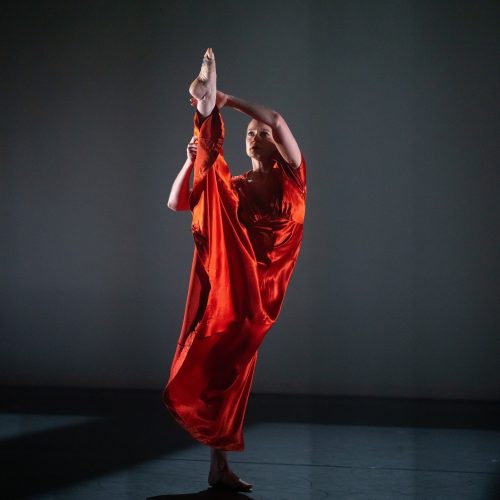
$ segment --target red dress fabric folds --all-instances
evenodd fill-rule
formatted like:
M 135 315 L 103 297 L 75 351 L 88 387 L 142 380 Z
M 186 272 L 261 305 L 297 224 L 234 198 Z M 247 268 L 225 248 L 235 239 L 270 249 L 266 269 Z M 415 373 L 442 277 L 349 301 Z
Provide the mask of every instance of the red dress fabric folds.
M 171 367 L 169 379 L 163 393 L 163 402 L 176 421 L 198 441 L 215 448 L 234 451 L 244 449 L 243 423 L 259 348 L 264 337 L 278 317 L 288 284 L 298 256 L 302 239 L 306 196 L 306 167 L 303 155 L 300 167 L 295 169 L 283 162 L 275 162 L 270 174 L 267 193 L 256 192 L 248 172 L 232 177 L 223 156 L 224 124 L 217 106 L 205 120 L 197 111 L 194 118 L 194 132 L 198 139 L 193 186 L 189 201 L 192 214 L 192 230 L 195 246 L 183 323 Z

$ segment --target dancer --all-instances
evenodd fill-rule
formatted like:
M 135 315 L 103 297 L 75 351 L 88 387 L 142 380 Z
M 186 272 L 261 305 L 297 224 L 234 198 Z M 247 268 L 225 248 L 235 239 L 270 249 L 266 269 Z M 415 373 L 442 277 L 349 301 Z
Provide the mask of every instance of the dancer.
M 302 239 L 306 196 L 306 164 L 298 145 L 283 117 L 275 111 L 217 90 L 215 56 L 210 47 L 205 53 L 200 73 L 190 86 L 191 104 L 196 107 L 193 137 L 188 145 L 186 162 L 174 181 L 168 201 L 169 209 L 192 211 L 192 230 L 195 246 L 183 323 L 167 384 L 163 393 L 163 402 L 176 421 L 198 441 L 211 447 L 211 461 L 208 481 L 211 486 L 249 492 L 253 486 L 242 480 L 229 468 L 227 452 L 244 450 L 243 422 L 260 344 L 278 316 L 291 275 L 298 257 Z M 220 111 L 224 107 L 232 108 L 251 116 L 246 133 L 246 152 L 252 162 L 252 170 L 232 177 L 223 155 L 224 125 Z M 190 175 L 194 169 L 193 186 L 189 187 Z

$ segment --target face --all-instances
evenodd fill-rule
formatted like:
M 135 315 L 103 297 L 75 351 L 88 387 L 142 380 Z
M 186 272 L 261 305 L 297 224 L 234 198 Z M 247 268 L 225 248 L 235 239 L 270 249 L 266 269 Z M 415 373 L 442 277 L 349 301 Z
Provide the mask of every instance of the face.
M 266 161 L 276 156 L 277 151 L 272 134 L 272 130 L 270 126 L 256 120 L 252 120 L 247 127 L 246 138 L 246 152 L 248 156 L 262 161 Z

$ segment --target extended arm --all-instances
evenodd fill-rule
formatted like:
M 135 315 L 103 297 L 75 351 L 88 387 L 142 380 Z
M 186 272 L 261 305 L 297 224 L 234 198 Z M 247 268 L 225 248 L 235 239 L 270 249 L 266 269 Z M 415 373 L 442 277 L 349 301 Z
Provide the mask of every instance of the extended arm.
M 167 204 L 167 207 L 175 211 L 183 211 L 190 210 L 189 203 L 189 196 L 191 191 L 189 182 L 196 155 L 196 138 L 193 136 L 187 147 L 187 158 L 184 164 L 173 183 Z
M 286 162 L 295 168 L 299 167 L 301 162 L 301 153 L 298 145 L 292 133 L 283 117 L 276 111 L 265 107 L 259 104 L 249 102 L 237 97 L 217 91 L 217 100 L 220 109 L 219 101 L 223 105 L 231 107 L 250 116 L 255 119 L 268 125 L 272 128 L 274 141 L 279 152 Z

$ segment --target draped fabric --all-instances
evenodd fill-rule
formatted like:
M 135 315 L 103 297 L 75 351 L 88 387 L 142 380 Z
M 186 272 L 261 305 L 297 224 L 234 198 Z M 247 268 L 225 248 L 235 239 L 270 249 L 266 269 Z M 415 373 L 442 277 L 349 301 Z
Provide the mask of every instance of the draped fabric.
M 169 379 L 163 393 L 163 402 L 176 421 L 198 441 L 215 448 L 234 451 L 244 449 L 243 422 L 260 344 L 278 316 L 290 278 L 298 256 L 302 239 L 306 193 L 306 164 L 302 155 L 300 167 L 295 169 L 283 162 L 276 161 L 268 177 L 268 193 L 256 192 L 249 172 L 232 177 L 223 155 L 224 123 L 216 106 L 205 120 L 198 111 L 194 117 L 194 134 L 198 139 L 197 154 L 194 165 L 194 181 L 189 203 L 192 214 L 192 230 L 195 246 L 183 323 L 171 367 Z

